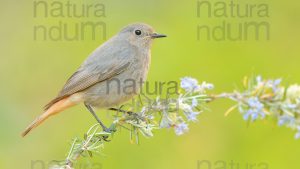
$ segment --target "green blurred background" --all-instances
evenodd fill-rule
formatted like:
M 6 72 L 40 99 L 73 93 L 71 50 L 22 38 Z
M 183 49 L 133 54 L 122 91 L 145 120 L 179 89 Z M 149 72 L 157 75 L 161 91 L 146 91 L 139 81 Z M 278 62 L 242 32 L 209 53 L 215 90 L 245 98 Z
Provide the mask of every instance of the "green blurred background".
M 184 1 L 176 0 L 171 1 L 163 0 L 137 0 L 69 1 L 78 5 L 85 4 L 101 3 L 105 5 L 105 17 L 76 18 L 72 17 L 57 18 L 51 17 L 33 18 L 33 1 L 1 0 L 0 13 L 1 22 L 0 31 L 0 49 L 1 53 L 0 72 L 0 129 L 1 133 L 0 142 L 0 169 L 30 169 L 32 160 L 41 160 L 46 162 L 56 159 L 64 159 L 69 147 L 70 139 L 83 133 L 95 122 L 84 106 L 77 106 L 49 120 L 25 138 L 20 137 L 21 132 L 42 110 L 43 105 L 55 96 L 66 80 L 76 69 L 90 52 L 106 40 L 102 39 L 75 41 L 34 41 L 33 36 L 33 26 L 41 24 L 48 26 L 55 25 L 60 20 L 69 24 L 85 21 L 102 21 L 106 23 L 108 38 L 116 33 L 124 26 L 133 22 L 144 22 L 153 26 L 158 32 L 167 34 L 168 38 L 155 41 L 152 52 L 152 63 L 148 79 L 150 81 L 159 81 L 176 80 L 186 75 L 214 83 L 216 87 L 215 92 L 230 91 L 241 82 L 243 76 L 257 73 L 267 77 L 283 77 L 287 82 L 292 83 L 300 82 L 299 70 L 300 56 L 299 40 L 300 36 L 300 2 L 293 0 L 281 1 L 277 0 L 251 1 L 240 0 L 235 2 L 243 4 L 247 3 L 254 4 L 264 3 L 268 4 L 270 17 L 266 18 L 251 17 L 242 19 L 197 17 L 197 0 Z M 173 131 L 164 130 L 155 132 L 155 137 L 150 139 L 141 138 L 141 145 L 130 144 L 129 135 L 125 130 L 118 133 L 111 143 L 107 144 L 104 150 L 106 156 L 93 158 L 93 162 L 102 164 L 102 168 L 151 169 L 155 168 L 172 169 L 197 169 L 197 160 L 209 160 L 213 163 L 218 160 L 226 161 L 228 165 L 231 160 L 240 164 L 240 169 L 246 169 L 246 163 L 257 164 L 263 162 L 268 163 L 270 169 L 300 169 L 299 157 L 300 151 L 300 142 L 293 139 L 294 132 L 285 128 L 279 128 L 271 122 L 265 121 L 257 122 L 248 127 L 237 111 L 224 119 L 223 112 L 233 104 L 229 101 L 222 100 L 214 102 L 210 106 L 211 111 L 202 114 L 198 123 L 190 125 L 190 132 L 180 137 L 176 136 Z M 258 21 L 264 20 L 270 23 L 270 40 L 224 41 L 197 41 L 197 25 L 208 24 L 219 24 L 224 20 L 229 22 Z M 108 123 L 108 117 L 102 112 L 102 116 Z

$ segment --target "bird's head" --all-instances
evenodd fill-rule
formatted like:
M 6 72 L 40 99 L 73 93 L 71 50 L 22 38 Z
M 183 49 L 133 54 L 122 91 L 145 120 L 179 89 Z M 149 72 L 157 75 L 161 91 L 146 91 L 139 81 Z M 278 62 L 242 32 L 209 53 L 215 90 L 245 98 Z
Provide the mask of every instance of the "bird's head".
M 137 46 L 146 47 L 150 46 L 152 43 L 153 39 L 166 37 L 166 35 L 156 33 L 152 27 L 146 24 L 142 23 L 134 23 L 136 24 L 131 24 L 125 27 L 119 32 L 119 36 L 126 39 L 127 40 L 133 45 Z

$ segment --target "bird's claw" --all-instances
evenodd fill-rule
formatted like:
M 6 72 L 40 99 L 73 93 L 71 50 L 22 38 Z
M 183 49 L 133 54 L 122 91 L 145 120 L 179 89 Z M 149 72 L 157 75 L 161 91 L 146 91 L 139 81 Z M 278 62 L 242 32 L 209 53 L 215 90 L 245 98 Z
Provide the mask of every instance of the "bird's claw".
M 116 129 L 113 129 L 105 127 L 104 129 L 103 127 L 103 130 L 104 132 L 112 134 L 112 133 L 116 132 Z M 110 135 L 105 135 L 101 137 L 103 138 L 102 139 L 107 142 L 110 142 L 112 140 L 108 140 L 109 136 Z
M 107 133 L 111 133 L 109 134 L 116 132 L 116 130 L 114 129 L 109 128 L 105 127 L 104 129 L 103 127 L 103 131 Z

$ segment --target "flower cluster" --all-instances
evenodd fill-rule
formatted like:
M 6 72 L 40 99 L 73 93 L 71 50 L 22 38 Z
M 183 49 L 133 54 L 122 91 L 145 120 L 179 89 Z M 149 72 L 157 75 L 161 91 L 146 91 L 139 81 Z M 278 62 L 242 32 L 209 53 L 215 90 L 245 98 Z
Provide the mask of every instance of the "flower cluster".
M 280 79 L 272 80 L 264 79 L 260 76 L 251 78 L 244 78 L 242 90 L 231 92 L 233 93 L 222 93 L 217 95 L 207 94 L 207 91 L 213 89 L 215 85 L 205 82 L 199 83 L 196 79 L 189 77 L 185 77 L 181 79 L 180 84 L 181 89 L 176 96 L 163 98 L 159 96 L 152 100 L 146 96 L 139 97 L 142 106 L 134 109 L 124 107 L 109 109 L 115 112 L 112 117 L 113 121 L 110 127 L 112 133 L 108 133 L 101 131 L 98 124 L 95 125 L 85 134 L 83 139 L 76 138 L 73 142 L 67 157 L 65 161 L 56 165 L 54 168 L 65 168 L 72 169 L 74 164 L 80 156 L 91 156 L 95 153 L 99 153 L 105 143 L 109 141 L 114 133 L 122 128 L 129 130 L 131 141 L 139 142 L 139 133 L 146 137 L 152 137 L 154 129 L 173 128 L 176 135 L 181 135 L 189 131 L 189 122 L 198 122 L 198 116 L 206 109 L 206 104 L 218 98 L 229 98 L 237 103 L 224 113 L 227 115 L 235 109 L 238 109 L 245 121 L 252 122 L 265 119 L 269 117 L 276 119 L 279 126 L 286 126 L 296 131 L 295 138 L 300 139 L 300 85 L 295 84 L 287 87 L 283 86 Z
M 176 135 L 181 135 L 189 130 L 188 123 L 191 122 L 198 122 L 197 117 L 202 111 L 203 106 L 209 101 L 210 101 L 210 97 L 206 93 L 207 90 L 213 89 L 214 86 L 212 84 L 205 82 L 199 84 L 197 80 L 193 78 L 189 77 L 185 77 L 181 79 L 180 85 L 182 89 L 180 93 L 174 98 L 162 98 L 158 97 L 153 100 L 146 98 L 146 104 L 142 107 L 140 111 L 133 114 L 135 116 L 128 116 L 128 114 L 123 114 L 119 116 L 114 116 L 114 122 L 119 126 L 130 128 L 131 135 L 137 135 L 138 132 L 141 132 L 145 137 L 153 136 L 152 130 L 155 129 L 170 128 L 174 128 Z
M 203 81 L 200 85 L 196 79 L 189 77 L 185 77 L 181 79 L 181 88 L 185 90 L 180 94 L 175 103 L 177 104 L 177 113 L 175 117 L 177 117 L 170 121 L 171 117 L 167 115 L 164 117 L 169 119 L 169 126 L 174 126 L 175 132 L 177 135 L 181 135 L 188 131 L 189 130 L 188 125 L 186 121 L 191 122 L 198 122 L 197 117 L 202 111 L 204 104 L 211 100 L 210 99 L 206 92 L 208 90 L 214 89 L 214 85 L 210 83 L 204 82 Z M 182 116 L 180 113 L 181 111 L 183 114 Z
M 263 109 L 264 107 L 264 105 L 260 102 L 258 97 L 252 97 L 247 100 L 247 102 L 248 110 L 245 111 L 241 109 L 244 107 L 242 106 L 240 106 L 240 108 L 241 112 L 245 112 L 243 118 L 245 119 L 243 120 L 248 120 L 250 117 L 252 121 L 257 120 L 255 119 L 261 118 L 261 119 L 265 118 L 265 114 Z
M 243 86 L 245 90 L 241 91 L 235 91 L 234 93 L 222 95 L 237 102 L 237 104 L 233 107 L 237 107 L 242 114 L 244 120 L 254 122 L 252 121 L 264 119 L 268 116 L 272 117 L 276 119 L 279 126 L 286 126 L 291 128 L 297 131 L 295 137 L 296 139 L 300 138 L 300 121 L 299 117 L 300 113 L 300 86 L 296 84 L 286 87 L 281 84 L 281 79 L 272 80 L 264 79 L 260 76 L 253 78 L 245 78 Z M 230 109 L 231 111 L 234 109 Z
M 138 144 L 139 138 L 139 133 L 146 137 L 153 137 L 153 129 L 173 128 L 176 135 L 181 135 L 185 133 L 189 130 L 188 123 L 191 122 L 198 122 L 197 118 L 205 106 L 211 99 L 206 93 L 207 90 L 213 89 L 214 85 L 206 82 L 199 84 L 196 79 L 189 77 L 182 78 L 180 83 L 181 89 L 176 96 L 170 98 L 168 97 L 164 98 L 158 97 L 154 99 L 151 99 L 146 96 L 140 100 L 142 106 L 134 112 L 130 111 L 134 108 L 123 106 L 119 108 L 115 108 L 109 109 L 115 112 L 112 117 L 113 121 L 110 127 L 111 131 L 117 131 L 122 128 L 128 130 L 130 133 L 131 142 L 136 141 Z M 114 133 L 106 133 L 100 130 L 99 125 L 95 124 L 84 136 L 84 139 L 75 138 L 74 140 L 67 158 L 58 164 L 53 168 L 73 168 L 74 164 L 79 157 L 84 156 L 92 156 L 92 154 L 97 153 L 98 154 L 101 149 Z

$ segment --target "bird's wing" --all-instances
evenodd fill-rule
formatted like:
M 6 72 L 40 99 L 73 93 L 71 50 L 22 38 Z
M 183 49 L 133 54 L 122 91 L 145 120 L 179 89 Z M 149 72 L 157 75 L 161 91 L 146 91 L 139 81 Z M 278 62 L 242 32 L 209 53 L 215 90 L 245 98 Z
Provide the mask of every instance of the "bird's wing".
M 98 83 L 102 82 L 115 76 L 125 71 L 133 62 L 133 57 L 136 53 L 136 50 L 128 43 L 123 43 L 123 41 L 120 41 L 114 37 L 96 49 L 85 61 L 79 68 L 68 80 L 61 91 L 59 93 L 57 97 L 48 103 L 45 107 L 46 110 L 58 101 L 69 96 L 73 94 L 84 90 Z
M 125 64 L 114 65 L 110 65 L 112 66 L 104 72 L 99 73 L 93 72 L 95 73 L 83 72 L 77 72 L 72 76 L 70 80 L 67 81 L 67 82 L 59 94 L 59 97 L 63 97 L 67 95 L 70 95 L 83 90 L 94 85 L 95 84 L 106 80 L 112 78 L 117 75 L 121 73 L 127 69 L 130 64 L 130 62 L 129 62 Z
M 136 53 L 136 52 L 129 43 L 122 43 L 122 41 L 113 40 L 114 39 L 108 41 L 107 42 L 95 50 L 86 60 L 79 68 L 68 80 L 61 91 L 59 93 L 57 97 L 48 103 L 45 107 L 46 110 L 58 101 L 69 96 L 73 94 L 84 90 L 96 84 L 111 78 L 125 71 L 133 62 L 133 57 Z
M 59 93 L 57 97 L 48 103 L 45 107 L 46 110 L 58 101 L 75 93 L 82 91 L 98 83 L 112 78 L 117 75 L 120 74 L 128 68 L 130 64 L 130 61 L 125 64 L 113 66 L 105 72 L 99 74 L 97 73 L 90 73 L 83 71 L 78 71 L 73 74 L 66 83 L 63 88 Z

